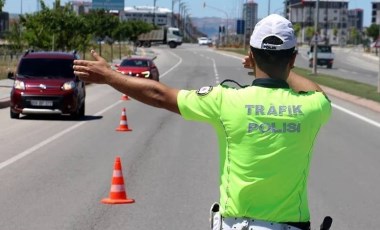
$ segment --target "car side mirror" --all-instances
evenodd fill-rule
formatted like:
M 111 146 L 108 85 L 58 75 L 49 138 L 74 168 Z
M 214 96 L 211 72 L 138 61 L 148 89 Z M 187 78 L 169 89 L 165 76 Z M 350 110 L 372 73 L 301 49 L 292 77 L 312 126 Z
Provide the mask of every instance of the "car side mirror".
M 310 51 L 308 51 L 307 53 L 309 56 L 310 52 Z
M 14 74 L 14 72 L 10 72 L 12 71 L 8 72 L 7 77 L 9 79 L 15 79 Z

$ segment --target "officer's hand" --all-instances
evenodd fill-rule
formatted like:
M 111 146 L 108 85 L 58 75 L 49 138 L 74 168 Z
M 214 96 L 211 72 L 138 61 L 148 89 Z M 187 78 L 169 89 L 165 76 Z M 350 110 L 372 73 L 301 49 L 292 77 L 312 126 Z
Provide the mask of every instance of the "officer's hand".
M 254 67 L 254 62 L 252 56 L 253 55 L 249 52 L 250 53 L 246 56 L 244 58 L 242 62 L 242 63 L 244 67 L 244 68 L 253 69 Z
M 100 56 L 93 50 L 91 50 L 91 54 L 94 60 L 95 61 L 83 60 L 76 60 L 75 59 L 73 68 L 74 70 L 74 74 L 76 75 L 82 80 L 86 82 L 102 84 L 107 83 L 108 77 L 114 72 L 111 68 L 110 66 L 105 59 Z

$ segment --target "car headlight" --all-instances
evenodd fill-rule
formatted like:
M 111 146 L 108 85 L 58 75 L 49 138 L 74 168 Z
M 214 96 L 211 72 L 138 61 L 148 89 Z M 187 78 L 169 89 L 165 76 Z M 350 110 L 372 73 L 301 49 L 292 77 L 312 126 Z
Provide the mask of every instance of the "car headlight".
M 145 71 L 140 74 L 146 75 L 145 76 L 145 78 L 149 78 L 150 74 L 150 71 Z
M 76 85 L 75 85 L 74 81 L 71 81 L 64 83 L 62 87 L 60 88 L 63 90 L 71 90 L 75 89 Z
M 25 90 L 25 83 L 24 82 L 19 80 L 15 80 L 14 84 L 14 88 L 17 89 L 21 90 Z

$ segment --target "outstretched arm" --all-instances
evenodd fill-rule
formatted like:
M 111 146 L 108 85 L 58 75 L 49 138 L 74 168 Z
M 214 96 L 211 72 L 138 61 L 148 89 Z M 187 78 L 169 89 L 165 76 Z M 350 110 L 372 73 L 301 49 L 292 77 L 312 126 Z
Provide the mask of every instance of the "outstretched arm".
M 91 53 L 95 61 L 81 60 L 74 60 L 74 74 L 78 76 L 82 80 L 90 83 L 107 84 L 119 91 L 145 104 L 160 108 L 163 108 L 179 114 L 179 111 L 177 103 L 177 97 L 179 90 L 174 88 L 169 87 L 159 82 L 147 79 L 126 76 L 111 69 L 111 68 L 105 59 L 100 56 L 92 49 Z

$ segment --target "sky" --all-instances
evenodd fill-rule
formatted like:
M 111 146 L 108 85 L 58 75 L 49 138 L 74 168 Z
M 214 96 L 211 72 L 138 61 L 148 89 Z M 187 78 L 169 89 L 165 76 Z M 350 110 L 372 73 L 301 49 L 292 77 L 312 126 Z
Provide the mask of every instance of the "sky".
M 234 18 L 240 18 L 242 13 L 242 4 L 247 0 L 181 0 L 181 2 L 185 2 L 185 4 L 191 17 L 203 17 L 210 16 Z M 6 2 L 3 11 L 11 13 L 15 13 L 19 14 L 20 12 L 27 13 L 35 12 L 38 6 L 37 4 L 38 0 L 6 0 Z M 258 14 L 259 18 L 265 17 L 268 13 L 268 5 L 270 2 L 269 13 L 279 13 L 283 11 L 283 0 L 254 0 L 258 5 Z M 360 8 L 364 10 L 364 26 L 369 26 L 371 23 L 371 3 L 375 0 L 349 0 L 349 9 Z M 154 4 L 154 0 L 125 0 L 125 6 L 143 6 L 147 5 L 151 6 Z M 156 0 L 156 6 L 163 7 L 170 9 L 172 8 L 172 0 Z M 44 0 L 47 6 L 52 7 L 54 0 Z M 178 12 L 178 0 L 174 6 L 174 12 Z M 61 4 L 67 3 L 70 0 L 61 0 Z M 202 6 L 206 3 L 206 7 Z M 90 0 L 83 0 L 86 1 Z

